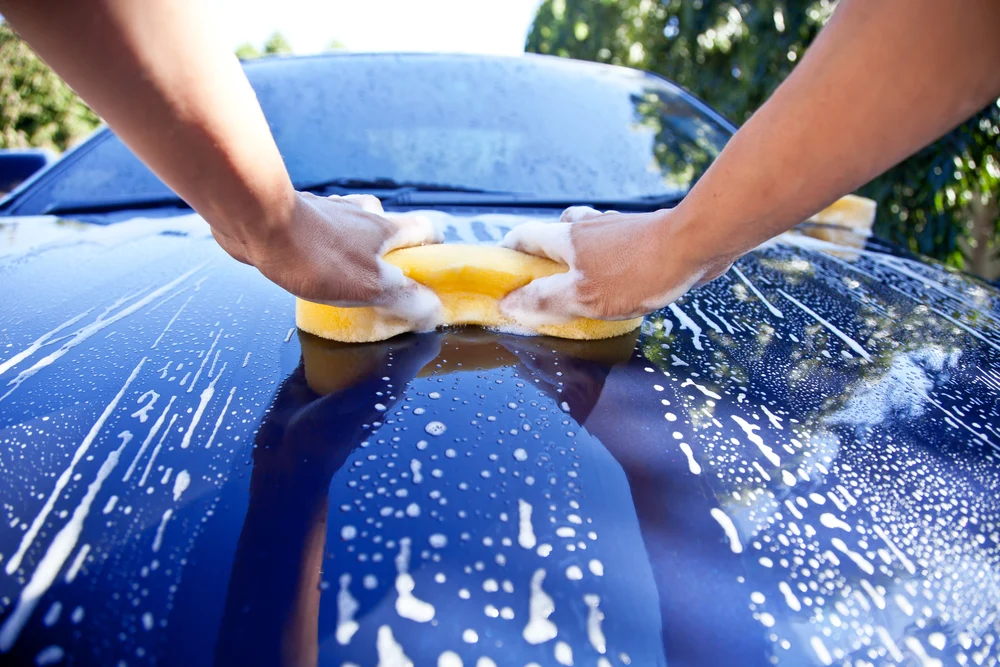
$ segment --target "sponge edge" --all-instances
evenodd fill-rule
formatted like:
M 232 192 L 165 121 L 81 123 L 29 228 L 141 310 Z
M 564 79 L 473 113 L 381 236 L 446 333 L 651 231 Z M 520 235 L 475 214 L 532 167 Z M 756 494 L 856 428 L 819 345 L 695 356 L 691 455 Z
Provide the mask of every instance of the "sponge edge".
M 578 318 L 559 324 L 530 328 L 500 313 L 499 302 L 504 296 L 536 279 L 568 271 L 563 264 L 500 247 L 458 244 L 438 244 L 396 250 L 385 255 L 384 260 L 398 267 L 410 278 L 431 288 L 441 300 L 442 310 L 439 326 L 458 325 L 476 325 L 512 333 L 586 340 L 610 338 L 635 330 L 641 323 L 641 318 L 621 321 L 606 321 Z M 380 341 L 413 330 L 411 323 L 372 307 L 344 308 L 318 304 L 298 299 L 296 303 L 296 319 L 299 329 L 335 341 L 357 343 Z

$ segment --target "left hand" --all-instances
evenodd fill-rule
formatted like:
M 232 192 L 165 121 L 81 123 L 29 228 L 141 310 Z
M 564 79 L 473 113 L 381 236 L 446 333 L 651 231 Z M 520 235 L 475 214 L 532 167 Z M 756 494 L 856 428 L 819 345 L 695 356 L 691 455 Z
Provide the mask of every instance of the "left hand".
M 508 295 L 500 304 L 502 312 L 531 326 L 564 322 L 575 317 L 609 320 L 629 319 L 649 313 L 676 300 L 692 287 L 715 279 L 728 269 L 735 257 L 715 257 L 685 233 L 686 226 L 673 210 L 635 214 L 603 213 L 587 207 L 572 207 L 564 211 L 558 223 L 531 222 L 520 225 L 509 232 L 500 244 L 506 247 L 568 264 L 570 271 L 536 280 Z

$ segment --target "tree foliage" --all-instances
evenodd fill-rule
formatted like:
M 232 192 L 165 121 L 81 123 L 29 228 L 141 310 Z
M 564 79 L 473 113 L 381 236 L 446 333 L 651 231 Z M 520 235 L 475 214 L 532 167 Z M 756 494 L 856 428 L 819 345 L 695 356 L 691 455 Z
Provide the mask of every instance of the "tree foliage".
M 274 32 L 264 43 L 260 49 L 248 42 L 239 45 L 235 50 L 236 55 L 242 60 L 251 60 L 265 56 L 286 55 L 291 55 L 293 52 L 291 45 L 285 37 L 279 32 Z
M 634 67 L 656 72 L 683 86 L 738 124 L 746 120 L 787 76 L 833 12 L 834 0 L 766 0 L 741 2 L 733 0 L 543 0 L 526 40 L 527 51 Z M 861 192 L 879 201 L 876 234 L 914 250 L 985 275 L 994 271 L 1000 237 L 1000 99 L 965 124 L 864 187 Z
M 100 123 L 99 118 L 20 38 L 6 22 L 0 22 L 0 148 L 17 148 L 36 147 L 62 151 L 91 133 Z

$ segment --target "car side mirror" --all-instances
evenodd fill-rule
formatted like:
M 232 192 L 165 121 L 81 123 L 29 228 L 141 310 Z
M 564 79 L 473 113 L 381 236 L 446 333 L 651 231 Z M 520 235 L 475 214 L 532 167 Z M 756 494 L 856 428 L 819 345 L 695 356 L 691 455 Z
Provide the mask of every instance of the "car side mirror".
M 56 157 L 52 152 L 42 149 L 0 149 L 0 197 L 12 190 L 18 185 L 43 168 L 55 161 Z

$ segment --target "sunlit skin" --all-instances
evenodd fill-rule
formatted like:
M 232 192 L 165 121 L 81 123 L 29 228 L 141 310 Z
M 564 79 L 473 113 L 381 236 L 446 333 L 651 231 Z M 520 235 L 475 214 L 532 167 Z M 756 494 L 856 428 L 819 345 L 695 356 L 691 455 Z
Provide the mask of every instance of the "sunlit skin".
M 572 315 L 616 320 L 651 311 L 680 297 L 687 289 L 722 274 L 735 259 L 861 185 L 957 125 L 1000 94 L 1000 3 L 995 0 L 843 0 L 791 76 L 741 129 L 678 208 L 646 214 L 600 216 L 564 226 L 563 239 L 536 226 L 521 231 L 506 244 L 538 254 L 572 259 L 574 281 L 542 279 L 509 296 L 506 311 L 560 320 Z M 35 49 L 157 174 L 209 222 L 220 245 L 236 259 L 254 265 L 267 277 L 299 297 L 331 304 L 372 304 L 414 317 L 429 303 L 416 285 L 389 270 L 378 256 L 399 230 L 392 221 L 343 199 L 312 197 L 295 192 L 259 106 L 236 58 L 216 36 L 207 4 L 192 0 L 29 0 L 0 0 L 0 11 Z M 425 238 L 407 234 L 410 245 L 437 240 L 429 232 Z

